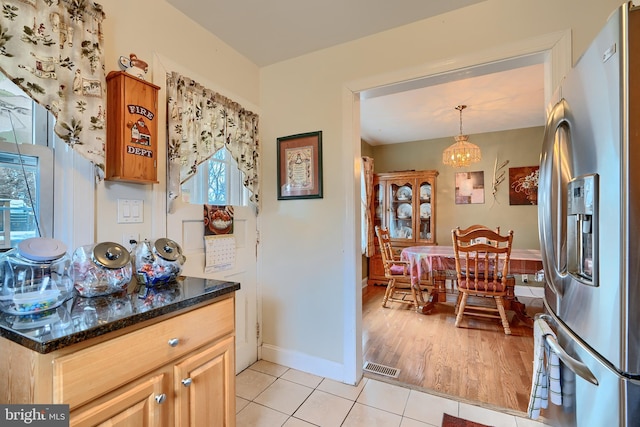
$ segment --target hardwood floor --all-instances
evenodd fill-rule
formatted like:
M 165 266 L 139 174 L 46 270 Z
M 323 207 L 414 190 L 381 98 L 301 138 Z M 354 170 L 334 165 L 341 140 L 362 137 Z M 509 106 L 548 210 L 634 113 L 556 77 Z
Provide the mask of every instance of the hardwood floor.
M 382 308 L 381 303 L 385 288 L 381 286 L 367 286 L 363 291 L 363 346 L 364 360 L 399 369 L 399 382 L 424 388 L 448 395 L 503 408 L 526 412 L 529 399 L 533 365 L 533 330 L 512 318 L 514 313 L 510 313 L 512 336 L 505 335 L 499 320 L 464 317 L 461 328 L 455 328 L 454 302 L 455 296 L 449 294 L 447 303 L 437 304 L 433 314 L 425 315 L 415 312 L 409 304 L 388 303 L 388 308 Z M 520 301 L 527 305 L 527 313 L 532 316 L 542 310 L 541 301 L 528 298 L 519 297 Z

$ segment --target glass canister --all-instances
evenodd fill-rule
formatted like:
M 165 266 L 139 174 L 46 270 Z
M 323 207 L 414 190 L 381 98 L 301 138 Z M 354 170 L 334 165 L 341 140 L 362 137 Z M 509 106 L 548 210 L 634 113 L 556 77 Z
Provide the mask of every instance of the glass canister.
M 112 242 L 103 242 L 98 244 L 81 246 L 75 250 L 72 258 L 74 286 L 80 295 L 84 297 L 92 297 L 106 295 L 125 290 L 131 280 L 132 274 L 131 258 L 129 253 L 122 245 Z
M 0 309 L 7 313 L 18 315 L 24 315 L 37 313 L 55 308 L 73 295 L 73 283 L 70 272 L 71 260 L 67 253 L 67 247 L 63 242 L 51 238 L 38 237 L 22 240 L 16 248 L 10 250 L 0 256 Z
M 166 284 L 175 281 L 182 271 L 182 266 L 186 259 L 182 253 L 181 247 L 173 240 L 166 238 L 160 238 L 152 244 L 147 240 L 137 243 L 133 250 L 134 262 L 137 279 L 139 283 L 149 287 Z

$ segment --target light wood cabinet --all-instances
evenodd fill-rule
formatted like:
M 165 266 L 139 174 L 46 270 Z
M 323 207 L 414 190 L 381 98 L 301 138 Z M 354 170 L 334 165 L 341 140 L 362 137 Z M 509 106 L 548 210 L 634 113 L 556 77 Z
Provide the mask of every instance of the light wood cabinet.
M 373 184 L 373 201 L 370 208 L 374 226 L 381 226 L 389 229 L 391 239 L 394 251 L 400 252 L 404 247 L 422 245 L 432 245 L 436 243 L 435 229 L 436 207 L 436 179 L 439 173 L 434 170 L 397 172 L 375 174 Z M 384 276 L 384 270 L 374 229 L 371 229 L 376 246 L 376 252 L 369 260 L 368 284 L 386 284 L 387 280 Z
M 170 373 L 162 372 L 155 375 L 148 376 L 132 385 L 116 390 L 93 404 L 79 409 L 71 413 L 70 426 L 79 427 L 91 427 L 96 425 L 129 426 L 149 427 L 167 425 L 170 416 L 169 405 L 166 401 L 166 394 L 162 392 L 172 387 L 169 379 Z
M 106 78 L 107 84 L 107 134 L 105 179 L 138 183 L 157 183 L 158 142 L 157 117 L 159 87 L 123 71 L 109 73 Z
M 232 336 L 210 347 L 188 357 L 174 366 L 176 426 L 230 426 L 235 424 L 235 389 L 234 366 L 235 344 Z
M 108 335 L 45 354 L 38 353 L 4 338 L 0 339 L 0 401 L 4 403 L 62 403 L 70 405 L 70 426 L 80 426 L 101 424 L 119 426 L 169 426 L 200 425 L 235 426 L 235 322 L 234 299 L 232 295 L 176 316 L 137 328 L 124 329 L 124 333 Z

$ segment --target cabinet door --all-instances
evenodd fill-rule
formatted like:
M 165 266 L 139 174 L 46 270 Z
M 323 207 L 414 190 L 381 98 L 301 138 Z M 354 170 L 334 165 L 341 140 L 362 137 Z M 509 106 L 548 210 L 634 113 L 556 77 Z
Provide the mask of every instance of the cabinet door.
M 180 426 L 208 426 L 231 427 L 235 426 L 235 378 L 234 355 L 235 341 L 232 335 L 217 343 L 185 359 L 174 367 L 174 372 L 176 407 L 176 418 L 175 425 Z
M 387 200 L 389 200 L 388 211 L 388 226 L 391 239 L 402 242 L 410 242 L 415 239 L 413 226 L 414 202 L 414 187 L 415 180 L 411 179 L 401 180 L 390 180 L 387 189 Z
M 417 232 L 417 240 L 423 243 L 431 243 L 435 242 L 434 223 L 435 208 L 434 199 L 435 191 L 433 179 L 418 179 L 417 188 L 417 212 L 416 216 Z
M 126 427 L 154 427 L 166 425 L 169 419 L 169 406 L 172 402 L 168 395 L 170 390 L 170 374 L 162 373 L 150 376 L 132 386 L 117 390 L 87 408 L 81 408 L 70 413 L 70 426 L 76 427 L 103 426 Z

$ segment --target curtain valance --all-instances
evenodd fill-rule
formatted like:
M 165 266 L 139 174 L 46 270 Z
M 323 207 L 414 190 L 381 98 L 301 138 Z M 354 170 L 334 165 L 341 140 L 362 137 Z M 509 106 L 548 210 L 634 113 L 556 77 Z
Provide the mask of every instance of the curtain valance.
M 211 90 L 205 88 L 196 82 L 175 72 L 167 74 L 167 102 L 169 175 L 168 190 L 169 204 L 181 195 L 181 185 L 196 174 L 198 165 L 207 160 L 221 148 L 226 147 L 237 162 L 239 168 L 244 174 L 244 185 L 251 193 L 250 201 L 259 207 L 259 143 L 258 128 L 259 116 L 245 109 L 237 103 Z
M 64 141 L 97 166 L 96 171 L 101 178 L 104 173 L 106 132 L 105 128 L 106 116 L 105 102 L 106 98 L 105 70 L 103 48 L 102 22 L 105 16 L 100 4 L 84 0 L 3 0 L 0 18 L 0 70 L 33 99 L 53 113 L 56 118 L 55 132 Z

